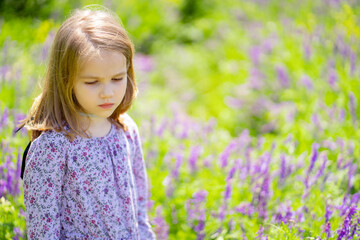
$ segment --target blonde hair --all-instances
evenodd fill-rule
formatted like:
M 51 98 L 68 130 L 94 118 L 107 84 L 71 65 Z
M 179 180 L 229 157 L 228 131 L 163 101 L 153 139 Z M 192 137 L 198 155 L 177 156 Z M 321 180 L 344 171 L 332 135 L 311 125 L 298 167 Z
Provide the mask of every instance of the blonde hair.
M 86 112 L 79 104 L 76 99 L 73 90 L 75 78 L 82 63 L 82 60 L 102 50 L 118 51 L 124 55 L 126 59 L 127 69 L 127 86 L 125 95 L 121 103 L 109 118 L 117 126 L 127 131 L 127 127 L 120 116 L 130 108 L 137 93 L 137 88 L 133 66 L 134 46 L 116 15 L 108 10 L 101 10 L 81 9 L 74 11 L 71 15 L 60 27 L 54 39 L 51 51 L 48 65 L 41 94 L 35 98 L 34 102 L 26 118 L 21 121 L 19 126 L 24 126 L 28 131 L 32 141 L 36 139 L 42 132 L 47 130 L 64 131 L 67 137 L 71 142 L 78 135 L 85 137 L 90 137 L 86 134 L 78 129 L 81 129 L 79 119 L 79 111 Z M 65 130 L 65 123 L 69 126 Z

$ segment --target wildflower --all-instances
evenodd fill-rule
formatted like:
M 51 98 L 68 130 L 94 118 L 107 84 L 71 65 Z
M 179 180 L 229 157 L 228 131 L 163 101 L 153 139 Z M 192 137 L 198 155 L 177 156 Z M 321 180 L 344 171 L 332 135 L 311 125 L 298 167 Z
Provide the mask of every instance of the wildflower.
M 181 154 L 176 154 L 175 158 L 176 156 L 175 168 L 172 170 L 171 175 L 173 178 L 177 179 L 179 174 L 179 170 L 181 166 L 183 159 L 183 155 Z
M 280 82 L 281 86 L 285 88 L 289 87 L 290 83 L 290 81 L 286 68 L 283 66 L 277 66 L 276 68 L 278 79 Z
M 188 216 L 188 222 L 189 220 L 191 226 L 197 234 L 197 239 L 202 239 L 206 236 L 205 235 L 203 231 L 205 227 L 205 210 L 204 203 L 208 194 L 208 192 L 204 190 L 201 190 L 193 194 L 192 198 L 186 201 L 185 206 Z
M 250 72 L 249 81 L 250 87 L 253 89 L 261 89 L 263 87 L 264 83 L 263 84 L 264 74 L 257 68 L 252 68 Z
M 342 228 L 338 230 L 338 238 L 336 239 L 340 240 L 344 237 L 347 237 L 349 234 L 351 229 L 352 223 L 352 219 L 355 214 L 357 210 L 356 206 L 354 205 L 348 209 L 347 214 L 344 220 Z
M 286 159 L 285 154 L 281 154 L 280 159 L 281 163 L 280 170 L 280 177 L 281 181 L 285 181 L 284 180 L 286 177 Z
M 312 154 L 311 156 L 309 170 L 308 168 L 307 175 L 305 181 L 305 185 L 307 189 L 309 186 L 309 176 L 312 171 L 313 168 L 316 161 L 318 157 L 318 153 L 319 145 L 320 144 L 314 143 L 312 145 Z
M 303 75 L 300 80 L 300 81 L 304 87 L 305 86 L 308 90 L 312 90 L 313 88 L 312 80 L 311 80 L 309 76 L 305 75 Z
M 251 47 L 249 52 L 250 56 L 251 59 L 254 65 L 257 66 L 259 64 L 262 52 L 261 54 L 261 48 L 258 46 L 253 46 L 255 47 Z
M 330 206 L 326 205 L 325 214 L 325 222 L 328 223 L 331 216 L 332 212 L 329 207 Z
M 221 154 L 220 157 L 220 165 L 223 169 L 224 168 L 226 167 L 228 163 L 228 159 L 232 151 L 236 148 L 237 144 L 236 145 L 236 140 L 231 141 L 230 143 Z
M 162 208 L 161 206 L 157 206 L 155 212 L 156 210 L 156 216 L 153 220 L 153 223 L 155 227 L 154 230 L 158 239 L 163 240 L 169 239 L 168 238 L 169 231 L 169 227 L 168 225 L 164 219 L 162 215 Z
M 352 51 L 350 51 L 350 67 L 351 65 L 350 72 L 352 76 L 353 76 L 356 69 L 356 54 Z
M 191 172 L 195 172 L 197 169 L 196 164 L 199 157 L 203 150 L 202 146 L 196 146 L 192 148 L 189 159 L 189 163 L 191 171 Z
M 353 122 L 356 122 L 357 118 L 356 113 L 357 101 L 355 96 L 353 92 L 349 92 L 349 106 L 350 112 Z
M 329 239 L 331 236 L 331 226 L 330 222 L 328 222 L 325 224 L 325 228 L 324 231 L 327 235 L 327 239 Z
M 134 66 L 138 66 L 136 67 L 140 69 L 138 70 L 145 72 L 149 72 L 153 70 L 155 65 L 153 59 L 149 56 L 142 54 L 136 54 L 134 57 Z
M 335 89 L 336 88 L 336 84 L 338 79 L 336 71 L 332 68 L 329 71 L 328 82 L 332 89 Z
M 7 126 L 9 117 L 9 111 L 7 107 L 5 107 L 3 111 L 0 124 L 0 128 L 4 127 L 2 126 Z

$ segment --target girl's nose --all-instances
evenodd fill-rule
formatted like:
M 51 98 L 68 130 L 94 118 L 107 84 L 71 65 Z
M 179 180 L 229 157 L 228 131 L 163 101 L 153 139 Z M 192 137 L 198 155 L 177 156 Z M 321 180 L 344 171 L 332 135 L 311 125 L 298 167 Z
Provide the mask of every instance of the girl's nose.
M 101 97 L 104 98 L 108 98 L 113 96 L 113 86 L 110 85 L 112 84 L 105 84 L 101 92 Z

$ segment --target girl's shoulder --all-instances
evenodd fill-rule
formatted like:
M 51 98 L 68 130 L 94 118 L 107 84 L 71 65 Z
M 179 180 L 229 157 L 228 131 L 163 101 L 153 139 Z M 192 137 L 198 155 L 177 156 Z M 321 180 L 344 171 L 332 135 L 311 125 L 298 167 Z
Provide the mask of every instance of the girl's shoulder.
M 69 139 L 67 138 L 65 133 L 63 132 L 58 132 L 54 130 L 45 130 L 47 131 L 43 131 L 33 142 L 33 143 L 40 142 L 38 143 L 45 142 L 50 142 L 56 144 L 60 144 L 63 146 L 68 144 L 69 143 L 70 143 Z
M 132 119 L 128 113 L 125 113 L 121 115 L 122 120 L 123 118 L 124 123 L 128 128 L 129 132 L 133 132 L 136 131 L 137 133 L 138 129 L 136 122 Z

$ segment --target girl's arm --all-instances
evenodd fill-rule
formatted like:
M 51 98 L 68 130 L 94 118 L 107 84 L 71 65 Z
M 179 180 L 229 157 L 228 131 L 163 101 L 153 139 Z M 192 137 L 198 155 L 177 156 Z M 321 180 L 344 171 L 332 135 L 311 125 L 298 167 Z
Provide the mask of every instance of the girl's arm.
M 147 177 L 144 159 L 143 155 L 141 142 L 137 127 L 134 122 L 134 127 L 133 132 L 135 149 L 134 150 L 133 168 L 133 172 L 135 180 L 137 195 L 138 217 L 138 223 L 139 227 L 140 239 L 156 239 L 155 235 L 151 228 L 148 217 L 147 212 L 147 207 L 148 195 L 147 197 L 148 190 L 148 186 Z
M 66 167 L 65 166 L 66 162 L 65 158 L 66 146 L 64 141 L 60 141 L 54 136 L 45 132 L 38 137 L 32 144 L 29 150 L 27 157 L 23 183 L 24 201 L 26 209 L 26 224 L 28 239 L 41 239 L 52 240 L 61 238 L 61 218 L 62 186 Z

